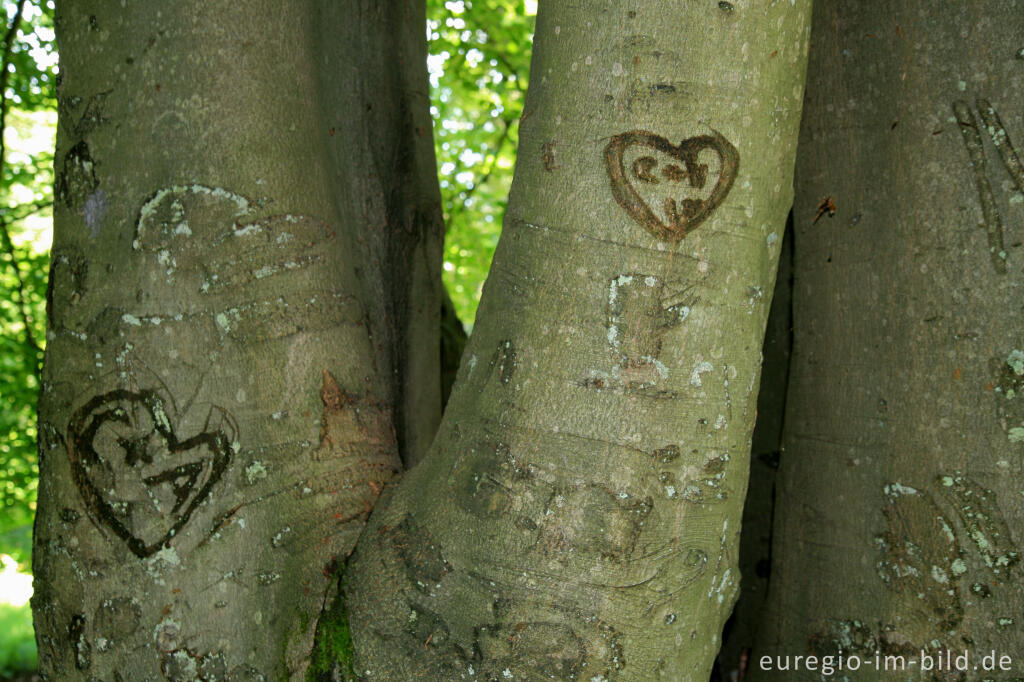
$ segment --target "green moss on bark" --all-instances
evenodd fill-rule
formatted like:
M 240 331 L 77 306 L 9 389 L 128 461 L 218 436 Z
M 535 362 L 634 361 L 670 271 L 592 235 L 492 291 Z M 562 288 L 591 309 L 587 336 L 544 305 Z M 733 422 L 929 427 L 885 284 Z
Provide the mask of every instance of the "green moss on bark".
M 307 682 L 329 682 L 333 680 L 358 680 L 353 668 L 353 660 L 354 648 L 344 600 L 343 579 L 339 579 L 338 592 L 331 605 L 321 616 L 317 624 L 310 664 L 306 675 Z

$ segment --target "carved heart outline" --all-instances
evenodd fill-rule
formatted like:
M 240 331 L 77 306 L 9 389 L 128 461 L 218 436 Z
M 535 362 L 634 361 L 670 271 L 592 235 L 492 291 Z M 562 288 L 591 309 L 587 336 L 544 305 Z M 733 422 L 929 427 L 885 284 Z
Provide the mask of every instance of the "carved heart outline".
M 696 229 L 725 198 L 734 183 L 739 167 L 739 154 L 735 147 L 720 133 L 690 137 L 675 145 L 665 138 L 645 130 L 635 130 L 613 136 L 604 151 L 604 159 L 614 197 L 630 216 L 649 232 L 662 241 L 677 242 Z M 699 163 L 698 157 L 702 150 L 709 149 L 717 154 L 722 164 L 718 179 L 710 195 L 704 200 L 683 199 L 681 212 L 674 197 L 665 197 L 665 211 L 668 225 L 658 217 L 633 185 L 625 167 L 625 153 L 632 146 L 647 147 L 679 161 L 683 168 L 667 166 L 661 170 L 668 180 L 676 181 L 689 180 L 690 187 L 703 188 L 707 178 L 707 167 Z M 649 182 L 658 182 L 649 174 L 655 159 L 646 160 L 642 157 L 632 164 L 631 170 L 637 178 Z M 671 175 L 668 169 L 675 169 Z
M 179 440 L 168 420 L 163 400 L 155 391 L 145 390 L 136 392 L 119 389 L 92 398 L 76 411 L 68 425 L 67 450 L 74 480 L 92 517 L 109 528 L 124 541 L 137 557 L 146 558 L 156 553 L 186 525 L 195 509 L 208 497 L 228 466 L 231 455 L 231 438 L 221 430 L 205 431 L 184 440 Z M 104 458 L 96 451 L 94 442 L 101 428 L 110 423 L 131 425 L 128 413 L 132 409 L 142 410 L 152 422 L 153 428 L 147 437 L 155 436 L 163 441 L 163 445 L 172 457 L 205 447 L 211 455 L 192 460 L 180 462 L 164 470 L 139 479 L 147 486 L 170 484 L 178 503 L 165 515 L 167 521 L 166 530 L 158 540 L 149 543 L 133 535 L 118 516 L 110 500 L 95 484 L 90 469 L 94 466 L 103 466 Z M 146 455 L 131 447 L 124 447 L 123 466 L 135 467 L 139 459 L 145 460 Z M 195 485 L 206 473 L 205 480 L 197 492 Z

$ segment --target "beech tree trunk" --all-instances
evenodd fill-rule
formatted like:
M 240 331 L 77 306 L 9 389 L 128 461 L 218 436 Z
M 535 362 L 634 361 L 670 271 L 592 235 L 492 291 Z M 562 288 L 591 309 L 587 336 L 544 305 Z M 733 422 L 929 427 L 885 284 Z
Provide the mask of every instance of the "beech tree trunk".
M 335 674 L 375 680 L 470 679 L 706 680 L 738 588 L 737 548 L 763 335 L 791 188 L 810 3 L 635 3 L 550 1 L 541 4 L 515 180 L 502 236 L 459 376 L 435 442 L 426 458 L 383 497 L 343 575 L 344 595 L 321 622 L 320 641 L 338 643 Z
M 53 680 L 276 680 L 304 678 L 320 610 L 331 594 L 333 564 L 348 555 L 383 485 L 406 461 L 415 461 L 432 435 L 440 415 L 439 341 L 441 218 L 428 113 L 423 6 L 416 2 L 323 2 L 247 3 L 208 1 L 171 3 L 63 2 L 56 23 L 61 54 L 57 197 L 45 375 L 39 406 L 41 478 L 34 558 L 34 611 L 42 672 Z
M 1024 138 L 1021 104 L 1024 81 L 1020 49 L 1024 15 L 1013 3 L 963 3 L 942 10 L 911 2 L 861 3 L 822 0 L 816 4 L 812 55 L 797 171 L 794 312 L 795 339 L 774 536 L 770 616 L 763 624 L 755 658 L 789 656 L 789 669 L 758 675 L 755 679 L 820 680 L 820 657 L 840 654 L 870 662 L 859 669 L 834 674 L 850 680 L 1022 680 L 1024 582 L 1020 582 L 1024 436 L 1024 328 L 1022 310 L 1024 176 L 1018 151 Z M 969 653 L 969 669 L 937 670 L 937 657 Z M 875 653 L 890 656 L 917 663 L 878 671 Z M 818 655 L 818 670 L 793 670 L 793 655 Z M 1012 668 L 983 669 L 983 655 L 1012 657 Z M 827 197 L 834 203 L 835 215 L 822 210 Z

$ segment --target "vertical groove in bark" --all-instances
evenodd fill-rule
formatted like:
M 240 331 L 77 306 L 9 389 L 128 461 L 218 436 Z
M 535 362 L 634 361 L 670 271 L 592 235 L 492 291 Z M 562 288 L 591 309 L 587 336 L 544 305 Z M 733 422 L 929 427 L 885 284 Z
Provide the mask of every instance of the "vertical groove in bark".
M 384 498 L 345 572 L 345 610 L 354 640 L 354 671 L 369 679 L 485 679 L 706 680 L 737 588 L 736 551 L 763 334 L 784 220 L 791 201 L 790 181 L 801 94 L 810 3 L 672 5 L 550 2 L 541 5 L 522 135 L 521 153 L 504 230 L 456 386 L 431 453 Z
M 52 679 L 298 679 L 304 677 L 318 614 L 330 595 L 333 565 L 348 554 L 383 484 L 400 468 L 390 404 L 400 392 L 423 395 L 402 411 L 421 434 L 430 430 L 439 402 L 437 347 L 392 358 L 389 346 L 400 333 L 437 337 L 439 228 L 431 222 L 429 128 L 417 130 L 426 113 L 422 9 L 410 2 L 345 14 L 335 2 L 238 3 L 217 1 L 171 3 L 65 2 L 58 8 L 61 72 L 54 244 L 48 303 L 48 345 L 40 402 L 40 486 L 34 558 L 36 592 L 33 601 L 41 668 Z M 406 265 L 414 274 L 407 280 L 435 298 L 388 304 Z M 367 107 L 366 63 L 390 78 L 372 84 L 385 113 Z M 408 41 L 407 53 L 392 47 L 396 35 Z
M 1024 599 L 1019 567 L 1024 488 L 1020 454 L 1024 437 L 1024 330 L 1021 304 L 1023 189 L 1010 147 L 1024 142 L 1020 95 L 1024 87 L 1019 51 L 1024 15 L 1010 3 L 966 3 L 938 12 L 923 3 L 895 1 L 872 5 L 824 0 L 816 4 L 812 55 L 797 171 L 794 319 L 796 333 L 778 497 L 770 616 L 762 626 L 758 656 L 844 655 L 873 660 L 877 651 L 917 662 L 901 672 L 878 672 L 872 665 L 846 675 L 848 679 L 1018 679 L 1022 673 L 1017 654 L 1024 644 L 1019 608 Z M 990 652 L 1013 656 L 1014 670 L 921 672 L 920 656 L 970 652 L 972 667 Z M 774 673 L 779 680 L 813 680 L 822 673 L 805 669 Z M 835 202 L 836 213 L 815 218 L 827 196 Z
M 366 293 L 364 299 L 379 371 L 388 381 L 388 398 L 393 407 L 400 456 L 408 469 L 421 459 L 434 435 L 441 415 L 440 324 L 442 296 L 441 268 L 444 230 L 429 108 L 429 86 L 426 67 L 425 3 L 414 0 L 384 2 L 361 0 L 355 3 L 321 2 L 319 42 L 326 63 L 317 69 L 317 98 L 331 134 L 328 149 L 339 208 L 359 227 L 357 273 Z
M 725 628 L 722 647 L 717 660 L 718 676 L 711 678 L 717 682 L 742 678 L 753 665 L 750 655 L 755 643 L 757 629 L 763 618 L 770 581 L 773 518 L 776 501 L 776 478 L 781 456 L 782 435 L 792 343 L 793 232 L 791 211 L 786 224 L 775 287 L 766 329 L 763 351 L 763 363 L 757 400 L 757 418 L 752 437 L 749 483 L 744 503 L 739 555 L 741 579 L 740 592 L 736 606 Z

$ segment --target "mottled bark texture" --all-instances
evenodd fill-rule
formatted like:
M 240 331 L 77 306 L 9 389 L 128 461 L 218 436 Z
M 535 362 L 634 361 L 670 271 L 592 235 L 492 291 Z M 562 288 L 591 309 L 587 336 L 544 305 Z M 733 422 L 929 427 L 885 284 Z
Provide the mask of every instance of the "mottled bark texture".
M 1024 319 L 1022 315 L 1024 186 L 1018 150 L 1024 139 L 1022 115 L 1024 14 L 1014 2 L 934 4 L 911 2 L 860 3 L 822 0 L 815 5 L 813 46 L 797 170 L 794 308 L 795 337 L 774 536 L 770 618 L 763 625 L 756 655 L 847 655 L 873 661 L 858 671 L 841 672 L 849 680 L 1018 680 L 1024 677 L 1021 566 L 1024 424 Z M 876 670 L 875 652 L 915 660 L 947 651 L 971 655 L 969 671 L 922 671 L 920 662 L 897 673 Z M 1013 671 L 984 672 L 981 657 L 992 652 L 1013 657 Z M 820 671 L 796 670 L 756 678 L 818 680 Z M 835 214 L 823 209 L 831 197 Z
M 338 668 L 370 680 L 522 679 L 706 680 L 738 588 L 737 548 L 763 335 L 785 216 L 791 204 L 791 174 L 801 102 L 810 3 L 636 3 L 551 1 L 540 4 L 531 79 L 510 206 L 479 313 L 439 435 L 424 461 L 383 498 L 344 573 L 344 603 L 335 607 L 339 635 L 353 635 Z
M 384 483 L 400 468 L 399 445 L 411 460 L 435 427 L 439 413 L 440 214 L 427 109 L 423 7 L 417 2 L 96 2 L 61 2 L 56 19 L 61 55 L 55 220 L 45 375 L 39 404 L 41 477 L 34 558 L 34 611 L 42 672 L 52 680 L 301 680 L 308 664 L 317 618 L 332 588 L 331 568 L 348 554 Z

